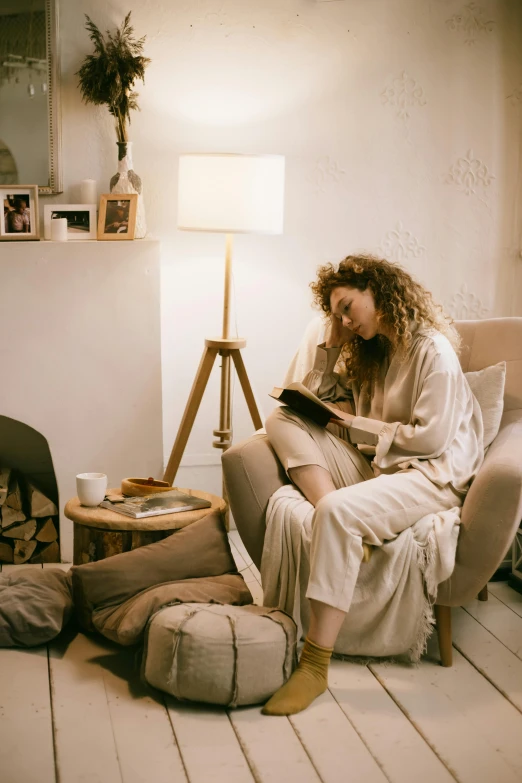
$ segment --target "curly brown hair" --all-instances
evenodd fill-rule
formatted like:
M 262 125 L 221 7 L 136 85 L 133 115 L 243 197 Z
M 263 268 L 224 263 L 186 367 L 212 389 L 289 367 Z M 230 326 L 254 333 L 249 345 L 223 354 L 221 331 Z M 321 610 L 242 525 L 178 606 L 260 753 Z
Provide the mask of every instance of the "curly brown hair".
M 434 328 L 446 336 L 458 354 L 460 347 L 460 337 L 450 317 L 444 313 L 443 308 L 434 302 L 431 293 L 427 290 L 399 265 L 368 254 L 348 255 L 336 268 L 330 263 L 319 267 L 317 280 L 310 284 L 313 293 L 315 305 L 327 315 L 331 317 L 330 297 L 333 290 L 341 285 L 364 291 L 369 288 L 374 298 L 377 315 L 385 329 L 394 335 L 393 341 L 380 333 L 368 341 L 357 335 L 343 347 L 342 356 L 348 376 L 360 383 L 374 379 L 383 358 L 393 349 L 397 350 L 406 349 L 412 342 L 411 321 L 421 326 Z

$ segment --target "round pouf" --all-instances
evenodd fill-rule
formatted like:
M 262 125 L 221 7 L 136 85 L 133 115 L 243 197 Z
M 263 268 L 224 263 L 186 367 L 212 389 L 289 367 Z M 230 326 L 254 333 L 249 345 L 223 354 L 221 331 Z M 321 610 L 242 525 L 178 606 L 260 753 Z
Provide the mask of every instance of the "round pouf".
M 296 641 L 296 626 L 292 618 L 283 611 L 254 605 L 240 606 L 186 603 L 168 607 L 155 614 L 148 625 L 142 669 L 142 675 L 147 683 L 182 700 L 203 702 L 233 707 L 264 702 L 287 681 L 297 662 Z

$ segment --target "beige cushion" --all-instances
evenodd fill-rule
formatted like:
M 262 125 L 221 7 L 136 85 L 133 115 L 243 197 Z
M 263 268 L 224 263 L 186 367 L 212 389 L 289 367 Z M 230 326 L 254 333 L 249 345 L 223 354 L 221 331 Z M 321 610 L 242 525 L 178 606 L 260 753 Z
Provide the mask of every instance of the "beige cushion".
M 62 629 L 69 619 L 72 609 L 72 600 L 69 575 L 58 569 L 44 569 L 28 568 L 10 573 L 0 573 L 0 647 L 28 647 L 43 644 L 54 638 Z
M 217 511 L 175 532 L 163 540 L 99 561 L 71 568 L 75 614 L 82 628 L 93 631 L 92 612 L 97 608 L 118 605 L 147 588 L 168 582 L 237 572 L 221 513 Z
M 240 605 L 253 603 L 252 596 L 241 574 L 226 574 L 221 576 L 189 579 L 155 586 L 141 592 L 119 605 L 101 608 L 93 612 L 92 617 L 93 625 L 101 634 L 122 645 L 130 645 L 140 643 L 148 620 L 161 608 L 169 604 L 180 603 L 214 603 Z
M 296 627 L 293 619 L 280 610 L 254 606 L 237 607 L 206 604 L 183 604 L 163 609 L 153 617 L 147 629 L 141 677 L 149 684 L 182 700 L 211 703 L 232 707 L 264 702 L 287 680 L 296 664 Z
M 479 404 L 482 413 L 484 428 L 484 448 L 488 447 L 497 435 L 499 430 L 504 406 L 504 392 L 506 373 L 506 362 L 502 362 L 477 371 L 464 373 L 473 394 Z

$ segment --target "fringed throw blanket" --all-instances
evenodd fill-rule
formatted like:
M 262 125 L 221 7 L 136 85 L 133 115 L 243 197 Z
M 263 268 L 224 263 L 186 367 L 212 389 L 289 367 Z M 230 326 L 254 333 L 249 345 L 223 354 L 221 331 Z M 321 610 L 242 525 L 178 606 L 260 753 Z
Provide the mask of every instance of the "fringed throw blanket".
M 424 651 L 434 622 L 432 608 L 439 584 L 449 577 L 454 567 L 460 519 L 460 508 L 455 507 L 450 510 L 429 514 L 385 544 L 374 548 L 370 562 L 361 564 L 352 603 L 335 645 L 334 653 L 355 656 L 383 657 L 408 654 L 412 661 L 417 662 Z M 265 606 L 277 607 L 289 613 L 298 625 L 298 637 L 306 635 L 309 623 L 309 601 L 305 598 L 309 575 L 309 558 L 314 508 L 293 485 L 285 485 L 272 495 L 267 512 L 267 525 L 261 567 Z

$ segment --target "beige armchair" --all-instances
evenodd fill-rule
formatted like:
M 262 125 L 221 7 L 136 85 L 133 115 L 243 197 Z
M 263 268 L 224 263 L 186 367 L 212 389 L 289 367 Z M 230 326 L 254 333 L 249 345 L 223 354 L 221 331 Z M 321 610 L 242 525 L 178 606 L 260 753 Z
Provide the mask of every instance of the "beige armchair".
M 507 366 L 503 416 L 499 432 L 489 448 L 482 466 L 467 495 L 463 506 L 455 569 L 448 580 L 440 585 L 435 611 L 442 666 L 450 666 L 452 662 L 451 607 L 463 605 L 478 595 L 484 601 L 487 597 L 487 583 L 504 558 L 513 540 L 522 516 L 522 318 L 511 317 L 474 321 L 461 321 L 456 323 L 463 340 L 461 364 L 464 371 L 476 371 L 504 360 Z M 256 434 L 223 453 L 223 469 L 231 510 L 242 540 L 256 567 L 260 566 L 265 528 L 265 515 L 269 497 L 289 480 L 264 434 Z

